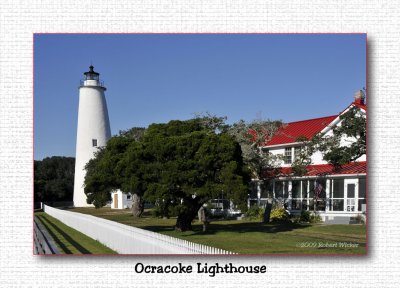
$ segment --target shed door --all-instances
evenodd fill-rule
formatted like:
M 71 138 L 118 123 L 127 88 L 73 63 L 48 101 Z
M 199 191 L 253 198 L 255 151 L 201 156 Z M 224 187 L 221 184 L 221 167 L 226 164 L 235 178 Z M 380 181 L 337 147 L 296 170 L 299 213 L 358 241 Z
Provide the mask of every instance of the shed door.
M 118 194 L 114 194 L 114 208 L 118 208 Z

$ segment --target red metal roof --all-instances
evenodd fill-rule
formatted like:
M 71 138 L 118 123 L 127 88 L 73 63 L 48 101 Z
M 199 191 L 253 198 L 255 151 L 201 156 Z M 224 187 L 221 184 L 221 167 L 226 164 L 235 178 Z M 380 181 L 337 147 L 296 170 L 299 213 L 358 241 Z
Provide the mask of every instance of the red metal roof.
M 353 102 L 352 105 L 354 105 L 366 111 L 367 111 L 367 106 L 356 102 Z
M 360 162 L 353 162 L 345 164 L 340 167 L 335 169 L 333 165 L 328 164 L 312 165 L 307 166 L 307 174 L 303 176 L 310 176 L 333 175 L 337 175 L 360 174 L 367 174 L 367 161 L 362 161 Z M 280 169 L 280 175 L 283 176 L 292 174 L 292 167 L 284 167 Z
M 304 136 L 309 140 L 316 134 L 321 131 L 339 115 L 331 116 L 313 119 L 294 122 L 291 122 L 285 125 L 277 131 L 277 133 L 273 136 L 271 140 L 266 143 L 267 146 L 273 145 L 293 143 L 296 142 L 299 137 Z

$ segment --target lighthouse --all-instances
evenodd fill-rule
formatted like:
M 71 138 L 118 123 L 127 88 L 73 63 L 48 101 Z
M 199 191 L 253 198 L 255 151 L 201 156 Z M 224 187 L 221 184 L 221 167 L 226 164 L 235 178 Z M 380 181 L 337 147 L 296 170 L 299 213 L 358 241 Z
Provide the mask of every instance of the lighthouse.
M 84 79 L 81 81 L 79 89 L 79 98 L 78 121 L 77 129 L 76 152 L 74 191 L 73 199 L 75 207 L 93 206 L 91 204 L 87 204 L 83 186 L 86 173 L 84 169 L 89 160 L 93 158 L 95 153 L 99 147 L 105 146 L 108 140 L 111 136 L 110 126 L 105 94 L 106 89 L 99 77 L 100 74 L 94 71 L 94 67 L 91 65 L 88 72 L 84 72 Z

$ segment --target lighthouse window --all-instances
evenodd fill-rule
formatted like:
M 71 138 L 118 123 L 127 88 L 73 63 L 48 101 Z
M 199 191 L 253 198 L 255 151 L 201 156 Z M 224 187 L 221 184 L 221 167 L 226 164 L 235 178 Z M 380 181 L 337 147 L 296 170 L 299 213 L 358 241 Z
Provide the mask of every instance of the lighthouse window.
M 92 139 L 92 146 L 95 147 L 97 146 L 97 139 Z

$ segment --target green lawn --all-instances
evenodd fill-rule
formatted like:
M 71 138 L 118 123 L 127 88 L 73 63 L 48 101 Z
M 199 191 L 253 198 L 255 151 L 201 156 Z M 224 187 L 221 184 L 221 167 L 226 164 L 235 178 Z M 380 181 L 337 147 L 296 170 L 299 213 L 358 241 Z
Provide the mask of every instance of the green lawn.
M 65 254 L 118 254 L 114 251 L 97 241 L 66 225 L 49 215 L 43 212 L 35 212 L 35 216 L 37 216 L 43 225 L 49 233 L 53 238 L 55 242 L 59 249 L 60 253 Z
M 148 211 L 143 218 L 136 219 L 132 217 L 130 210 L 113 210 L 109 208 L 74 208 L 69 211 L 72 211 L 89 214 L 132 226 L 168 235 L 201 244 L 207 245 L 242 254 L 357 254 L 366 254 L 366 225 L 333 225 L 315 224 L 311 225 L 301 224 L 265 224 L 254 221 L 242 220 L 218 221 L 211 222 L 207 232 L 202 232 L 202 226 L 197 221 L 193 222 L 194 231 L 184 232 L 178 232 L 174 230 L 175 218 L 167 219 L 150 218 Z

